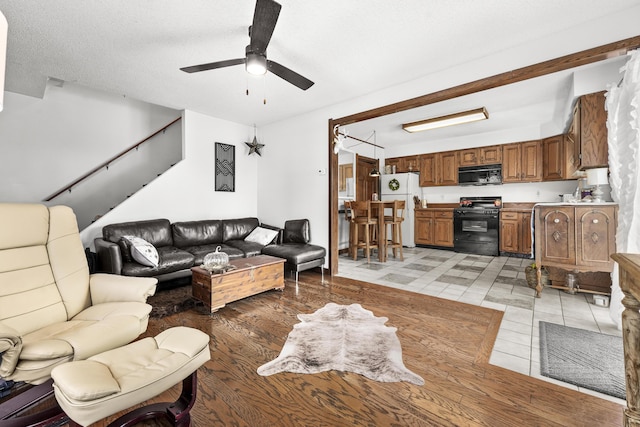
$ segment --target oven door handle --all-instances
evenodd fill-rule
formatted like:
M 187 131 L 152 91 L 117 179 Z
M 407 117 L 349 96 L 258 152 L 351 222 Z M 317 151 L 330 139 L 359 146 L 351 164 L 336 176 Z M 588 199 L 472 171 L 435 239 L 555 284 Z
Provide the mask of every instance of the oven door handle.
M 462 215 L 458 216 L 454 216 L 454 219 L 462 220 L 479 221 L 485 221 L 491 219 L 497 219 L 500 217 L 497 215 L 482 216 L 474 215 Z

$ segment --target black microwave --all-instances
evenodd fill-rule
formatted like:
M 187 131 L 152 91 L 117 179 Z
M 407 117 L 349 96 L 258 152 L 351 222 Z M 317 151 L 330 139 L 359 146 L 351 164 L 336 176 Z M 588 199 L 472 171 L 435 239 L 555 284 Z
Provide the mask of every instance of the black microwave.
M 495 164 L 493 165 L 484 165 L 478 166 L 460 167 L 458 170 L 458 185 L 479 185 L 502 184 L 502 164 Z

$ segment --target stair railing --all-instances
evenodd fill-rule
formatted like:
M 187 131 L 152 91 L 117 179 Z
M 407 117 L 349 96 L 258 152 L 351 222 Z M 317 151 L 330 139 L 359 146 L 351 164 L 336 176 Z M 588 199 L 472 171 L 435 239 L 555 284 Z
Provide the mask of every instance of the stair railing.
M 139 146 L 165 130 L 182 119 L 179 117 L 174 120 L 147 137 L 102 163 L 69 184 L 44 199 L 47 203 L 67 191 L 71 192 L 72 188 L 85 180 L 104 168 L 108 169 L 110 164 L 133 150 L 137 150 Z

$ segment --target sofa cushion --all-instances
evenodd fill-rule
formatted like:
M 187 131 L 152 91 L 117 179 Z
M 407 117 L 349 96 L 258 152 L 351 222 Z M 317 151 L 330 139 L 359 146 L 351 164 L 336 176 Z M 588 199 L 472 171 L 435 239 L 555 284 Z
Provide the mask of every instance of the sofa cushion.
M 159 262 L 158 252 L 154 246 L 142 238 L 127 235 L 122 237 L 121 240 L 125 240 L 129 242 L 131 257 L 133 260 L 143 265 L 153 267 L 157 267 Z
M 119 239 L 117 243 L 120 249 L 121 256 L 123 261 L 126 262 L 133 262 L 133 259 L 131 255 L 131 242 L 123 237 Z
M 172 246 L 165 246 L 156 248 L 159 256 L 159 263 L 157 267 L 153 267 L 145 266 L 135 262 L 127 263 L 123 263 L 122 274 L 128 276 L 132 276 L 153 277 L 159 275 L 193 267 L 195 260 L 194 255 L 184 250 L 176 248 Z
M 245 257 L 250 257 L 260 255 L 263 247 L 265 246 L 261 244 L 244 240 L 232 240 L 225 243 L 228 245 L 239 250 L 243 253 Z
M 215 244 L 211 245 L 203 245 L 186 247 L 180 249 L 187 251 L 192 254 L 195 258 L 194 263 L 195 266 L 199 266 L 203 264 L 205 256 L 210 253 L 215 252 L 217 247 L 221 248 L 220 250 L 228 255 L 230 260 L 233 259 L 241 258 L 245 256 L 244 252 L 234 247 L 230 246 L 226 244 Z
M 244 240 L 248 242 L 258 243 L 263 246 L 273 242 L 278 235 L 278 231 L 261 227 L 256 227 Z
M 311 261 L 324 258 L 326 254 L 326 251 L 323 247 L 316 245 L 301 243 L 289 243 L 291 244 L 275 245 L 268 245 L 261 250 L 263 254 L 274 256 L 286 259 L 288 263 L 296 265 Z
M 210 245 L 223 242 L 223 224 L 221 220 L 204 220 L 200 221 L 177 222 L 172 224 L 174 246 L 181 248 L 202 245 Z
M 284 230 L 282 228 L 262 223 L 260 227 L 272 230 L 274 230 L 278 232 L 278 234 L 271 243 L 276 244 L 280 244 L 282 243 L 283 235 Z
M 230 240 L 244 240 L 259 224 L 258 218 L 242 218 L 240 219 L 229 219 L 223 220 L 223 240 L 225 243 Z
M 310 225 L 308 219 L 300 219 L 298 220 L 290 220 L 285 222 L 283 237 L 283 243 L 308 243 L 310 240 Z
M 164 246 L 173 246 L 173 241 L 171 229 L 171 225 L 168 219 L 156 219 L 150 220 L 128 222 L 112 224 L 105 226 L 102 231 L 104 239 L 113 243 L 117 243 L 123 236 L 128 235 L 139 237 L 147 241 L 157 248 Z

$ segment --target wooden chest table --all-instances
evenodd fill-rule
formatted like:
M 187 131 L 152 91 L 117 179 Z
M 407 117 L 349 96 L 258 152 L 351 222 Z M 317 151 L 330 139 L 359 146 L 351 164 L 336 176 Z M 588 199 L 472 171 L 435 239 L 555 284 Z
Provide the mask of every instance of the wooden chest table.
M 194 298 L 201 300 L 212 313 L 223 307 L 228 303 L 272 289 L 283 290 L 285 286 L 284 281 L 284 259 L 266 255 L 261 255 L 253 257 L 237 259 L 229 262 L 237 269 L 214 275 L 205 269 L 198 267 L 192 267 L 192 290 Z

